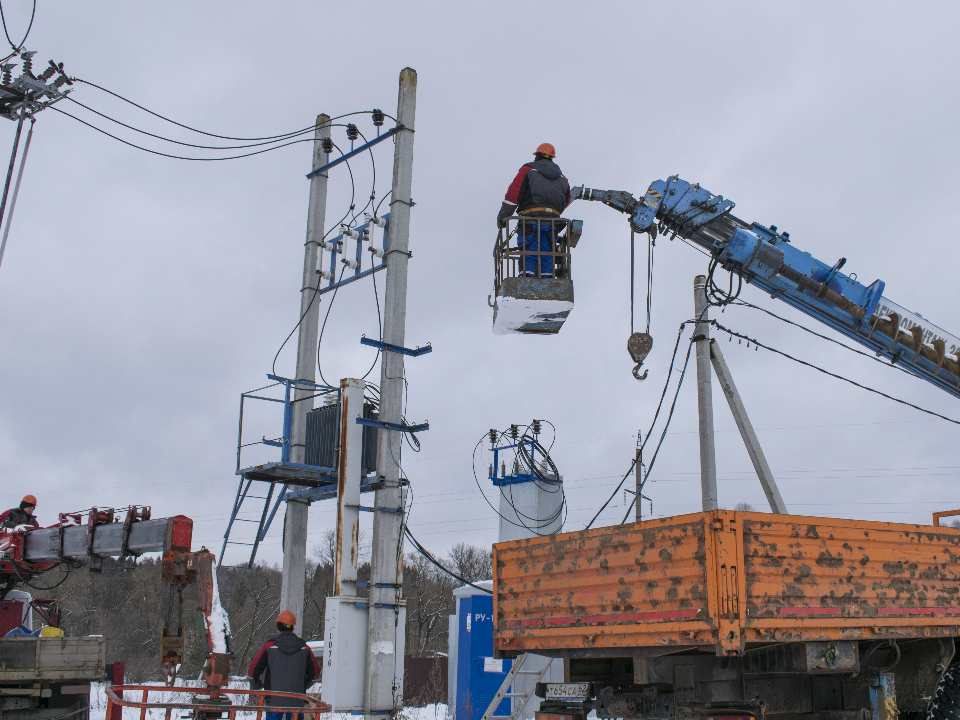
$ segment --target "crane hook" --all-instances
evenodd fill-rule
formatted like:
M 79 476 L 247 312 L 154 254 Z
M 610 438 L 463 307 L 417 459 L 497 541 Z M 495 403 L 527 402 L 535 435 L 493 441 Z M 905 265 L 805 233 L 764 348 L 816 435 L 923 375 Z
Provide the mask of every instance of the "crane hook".
M 639 372 L 641 366 L 652 349 L 653 343 L 653 339 L 651 334 L 635 332 L 628 338 L 627 348 L 632 360 L 637 364 L 632 371 L 634 377 L 639 381 L 645 380 L 648 374 L 648 369 L 641 374 Z

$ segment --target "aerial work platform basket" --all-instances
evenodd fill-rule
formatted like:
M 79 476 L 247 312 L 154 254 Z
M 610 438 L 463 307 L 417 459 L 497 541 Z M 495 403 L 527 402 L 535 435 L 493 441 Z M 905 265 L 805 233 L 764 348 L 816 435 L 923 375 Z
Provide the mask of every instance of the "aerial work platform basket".
M 494 310 L 493 333 L 500 335 L 517 333 L 530 334 L 557 334 L 574 305 L 574 293 L 571 275 L 571 248 L 575 247 L 582 231 L 582 221 L 555 217 L 514 216 L 507 219 L 507 225 L 499 231 L 494 251 L 495 269 L 495 282 L 493 302 L 488 302 Z

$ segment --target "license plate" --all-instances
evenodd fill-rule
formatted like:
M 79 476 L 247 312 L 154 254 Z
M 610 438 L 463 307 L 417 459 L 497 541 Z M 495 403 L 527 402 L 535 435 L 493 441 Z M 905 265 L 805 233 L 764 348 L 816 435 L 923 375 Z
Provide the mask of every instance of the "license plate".
M 589 683 L 546 683 L 545 699 L 585 699 L 589 693 Z

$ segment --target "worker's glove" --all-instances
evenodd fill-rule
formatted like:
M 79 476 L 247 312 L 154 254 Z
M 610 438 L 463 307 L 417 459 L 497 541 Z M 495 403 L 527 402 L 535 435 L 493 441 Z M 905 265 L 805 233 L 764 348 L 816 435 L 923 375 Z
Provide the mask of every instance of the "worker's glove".
M 497 222 L 498 228 L 505 228 L 507 225 L 507 218 L 513 216 L 517 206 L 506 202 L 503 202 L 497 218 Z

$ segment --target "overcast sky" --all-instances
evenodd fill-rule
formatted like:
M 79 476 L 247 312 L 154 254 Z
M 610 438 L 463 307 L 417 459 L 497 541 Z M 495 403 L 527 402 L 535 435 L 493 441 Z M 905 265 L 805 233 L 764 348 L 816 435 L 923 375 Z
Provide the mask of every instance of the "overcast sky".
M 269 136 L 309 126 L 320 111 L 333 115 L 378 107 L 394 114 L 399 70 L 408 65 L 419 74 L 407 336 L 409 346 L 433 343 L 434 353 L 407 361 L 410 420 L 431 422 L 419 455 L 403 455 L 415 494 L 410 524 L 420 541 L 440 554 L 460 540 L 487 546 L 496 540 L 497 517 L 481 500 L 471 469 L 471 452 L 485 430 L 544 417 L 556 426 L 555 460 L 566 481 L 570 530 L 583 527 L 630 465 L 638 429 L 646 432 L 662 388 L 679 323 L 692 316 L 692 278 L 706 270 L 706 258 L 681 242 L 657 241 L 649 380 L 635 382 L 625 344 L 629 333 L 629 232 L 625 217 L 597 203 L 574 203 L 567 216 L 584 219 L 584 235 L 572 258 L 577 305 L 558 337 L 493 336 L 489 306 L 495 217 L 508 182 L 540 142 L 551 142 L 571 183 L 642 194 L 651 182 L 675 173 L 735 201 L 737 217 L 787 229 L 795 246 L 830 264 L 839 258 L 866 283 L 883 278 L 887 297 L 960 334 L 957 296 L 958 79 L 960 7 L 952 3 L 715 2 L 505 3 L 132 3 L 43 1 L 27 43 L 39 65 L 61 60 L 70 74 L 101 85 L 181 123 L 220 135 Z M 148 155 L 46 109 L 38 119 L 0 279 L 0 505 L 13 507 L 27 491 L 38 496 L 40 521 L 52 524 L 58 512 L 98 506 L 152 505 L 155 517 L 184 513 L 196 521 L 194 545 L 219 550 L 238 480 L 234 474 L 239 394 L 266 383 L 275 354 L 298 317 L 310 160 L 310 143 L 231 162 L 189 162 Z M 896 404 L 761 350 L 724 342 L 723 349 L 788 508 L 794 513 L 926 523 L 934 511 L 960 507 L 958 426 Z M 749 309 L 728 309 L 721 322 L 800 358 L 959 420 L 957 398 Z M 656 516 L 696 511 L 700 502 L 693 362 L 647 491 Z M 344 288 L 331 309 L 319 357 L 327 381 L 364 374 L 375 356 L 358 339 L 379 334 L 371 280 Z M 714 391 L 720 504 L 764 506 L 764 498 L 721 393 Z M 76 85 L 71 97 L 132 126 L 186 142 L 220 144 L 162 122 L 88 86 Z M 204 152 L 143 138 L 65 101 L 58 107 L 149 148 L 199 157 Z M 342 166 L 332 173 L 327 220 L 332 225 L 349 206 L 350 176 Z M 825 328 L 748 286 L 741 297 L 831 335 Z M 11 36 L 21 38 L 29 17 L 29 1 L 3 3 Z M 333 526 L 330 500 L 310 510 L 310 546 Z M 378 198 L 389 189 L 393 146 L 384 142 L 377 154 Z M 370 162 L 353 162 L 358 197 L 370 193 Z M 260 557 L 280 561 L 280 523 L 274 525 Z M 294 373 L 295 346 L 290 342 L 276 364 L 280 374 Z M 618 523 L 624 512 L 622 492 L 598 522 Z M 279 435 L 281 425 L 253 419 L 255 433 Z M 16 126 L 6 123 L 0 148 L 9 148 Z

